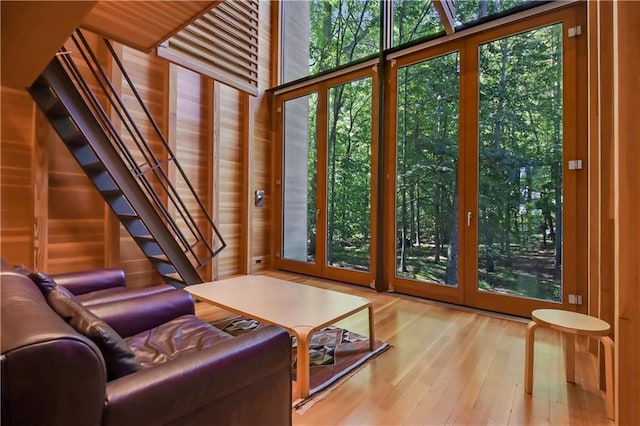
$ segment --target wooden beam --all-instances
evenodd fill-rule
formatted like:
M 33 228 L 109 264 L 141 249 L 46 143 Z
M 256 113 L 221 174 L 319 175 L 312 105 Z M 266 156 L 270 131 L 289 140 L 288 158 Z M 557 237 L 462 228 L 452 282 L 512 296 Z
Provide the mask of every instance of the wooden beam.
M 437 11 L 440 17 L 442 23 L 445 29 L 446 34 L 453 34 L 455 31 L 455 10 L 453 0 L 434 0 L 433 4 Z
M 37 77 L 44 69 L 51 59 L 97 2 L 93 1 L 1 1 L 1 73 L 2 85 L 19 88 L 29 87 Z
M 615 244 L 616 358 L 615 363 L 617 383 L 616 394 L 617 398 L 616 423 L 621 425 L 636 424 L 640 418 L 640 364 L 637 359 L 640 348 L 640 262 L 638 262 L 638 240 L 640 240 L 640 223 L 636 214 L 640 209 L 640 170 L 637 163 L 640 156 L 640 144 L 637 143 L 640 132 L 640 122 L 637 118 L 637 114 L 640 109 L 640 100 L 637 95 L 640 91 L 638 44 L 640 33 L 637 18 L 640 14 L 640 2 L 614 2 L 614 49 L 613 53 L 614 75 L 614 144 Z
M 82 22 L 82 27 L 115 41 L 145 52 L 149 51 L 216 6 L 220 1 L 115 1 L 107 1 L 101 0 L 93 9 Z

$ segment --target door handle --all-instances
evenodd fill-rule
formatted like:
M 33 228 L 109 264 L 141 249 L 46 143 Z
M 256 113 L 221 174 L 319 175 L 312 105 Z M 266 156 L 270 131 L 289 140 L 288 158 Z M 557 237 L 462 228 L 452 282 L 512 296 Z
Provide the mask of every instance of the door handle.
M 316 215 L 316 220 L 318 219 L 321 213 L 321 211 L 322 210 L 318 209 L 316 211 L 315 217 Z
M 470 212 L 467 212 L 467 226 L 469 227 L 471 224 L 472 216 L 472 212 L 468 211 Z

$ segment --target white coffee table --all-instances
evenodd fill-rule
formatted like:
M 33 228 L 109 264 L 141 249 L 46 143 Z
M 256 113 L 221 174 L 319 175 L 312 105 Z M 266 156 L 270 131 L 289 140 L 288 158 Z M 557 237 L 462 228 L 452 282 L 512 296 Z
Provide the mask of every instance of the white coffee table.
M 364 309 L 368 309 L 370 350 L 374 350 L 374 319 L 372 303 L 365 298 L 260 275 L 249 275 L 189 286 L 184 289 L 199 299 L 238 314 L 266 323 L 282 327 L 297 338 L 297 384 L 300 398 L 309 396 L 309 342 L 314 332 Z

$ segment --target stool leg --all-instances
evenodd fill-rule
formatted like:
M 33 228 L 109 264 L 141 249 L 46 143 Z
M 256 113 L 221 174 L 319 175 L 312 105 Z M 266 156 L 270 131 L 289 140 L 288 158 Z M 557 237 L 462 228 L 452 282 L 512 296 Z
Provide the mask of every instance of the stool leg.
M 614 345 L 612 339 L 606 335 L 600 338 L 604 346 L 605 362 L 606 388 L 606 403 L 607 417 L 613 421 L 615 415 L 614 408 L 614 397 L 615 393 L 613 381 L 613 359 Z
M 532 394 L 533 378 L 534 356 L 535 331 L 538 325 L 535 321 L 530 321 L 527 327 L 525 347 L 525 393 Z
M 575 383 L 575 335 L 570 333 L 563 333 L 565 340 L 565 359 L 566 377 L 566 381 L 571 383 Z

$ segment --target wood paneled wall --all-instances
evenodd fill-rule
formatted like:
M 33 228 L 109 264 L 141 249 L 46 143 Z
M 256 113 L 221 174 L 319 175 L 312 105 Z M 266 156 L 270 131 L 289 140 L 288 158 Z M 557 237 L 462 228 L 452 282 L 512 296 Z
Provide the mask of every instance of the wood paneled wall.
M 271 25 L 278 20 L 271 19 L 278 9 L 278 2 L 273 2 L 261 0 L 259 4 L 260 10 L 259 37 L 259 63 L 258 82 L 259 92 L 257 97 L 250 97 L 248 110 L 250 121 L 247 128 L 249 142 L 246 147 L 248 151 L 246 155 L 248 168 L 249 188 L 246 202 L 249 215 L 245 229 L 250 229 L 251 233 L 249 240 L 248 253 L 249 273 L 255 273 L 272 267 L 272 254 L 271 240 L 276 237 L 272 232 L 273 196 L 274 187 L 273 168 L 273 131 L 271 117 L 270 95 L 264 91 L 270 87 L 274 87 L 276 83 L 276 71 L 273 65 L 274 52 L 277 48 L 272 41 Z M 256 207 L 253 202 L 253 193 L 259 189 L 265 190 L 265 205 L 261 207 Z
M 214 191 L 212 190 L 214 170 L 213 131 L 213 83 L 210 79 L 178 66 L 170 64 L 168 141 L 185 175 L 212 217 L 218 217 L 213 213 L 214 201 Z M 171 165 L 169 171 L 177 191 L 181 194 L 188 210 L 200 229 L 208 230 L 208 222 L 191 193 L 186 181 L 182 179 L 175 166 Z M 190 241 L 196 241 L 197 236 L 193 234 L 193 229 L 181 219 L 177 224 Z M 210 262 L 206 269 L 201 271 L 202 278 L 211 281 L 213 268 Z M 204 245 L 200 244 L 193 248 L 201 260 L 207 255 Z M 207 232 L 207 239 L 211 242 L 212 232 Z
M 149 55 L 127 47 L 120 47 L 118 50 L 124 67 L 161 131 L 166 135 L 168 130 L 169 82 L 169 64 L 153 55 Z M 120 228 L 119 248 L 120 258 L 118 265 L 124 269 L 127 276 L 128 284 L 133 287 L 143 287 L 163 282 L 159 275 L 123 226 L 119 224 Z M 161 147 L 162 143 L 149 122 L 144 119 L 139 119 L 140 131 L 147 140 L 160 162 L 166 159 L 166 151 Z M 141 117 L 143 112 L 128 85 L 123 81 L 116 80 L 120 77 L 114 71 L 114 80 L 120 86 L 123 101 L 134 117 Z M 141 167 L 147 167 L 142 155 L 134 155 Z M 128 147 L 133 147 L 134 141 L 123 133 L 124 139 Z M 135 148 L 131 148 L 133 153 L 139 152 Z M 154 187 L 159 187 L 158 183 L 154 183 Z
M 243 259 L 243 247 L 242 242 L 246 236 L 243 227 L 244 206 L 243 195 L 246 191 L 245 179 L 243 175 L 245 162 L 244 151 L 244 144 L 238 144 L 237 141 L 246 141 L 245 131 L 247 118 L 243 113 L 245 101 L 244 95 L 236 89 L 217 83 L 214 89 L 215 103 L 215 134 L 216 164 L 214 180 L 218 188 L 218 222 L 227 246 L 219 255 L 217 260 L 218 274 L 219 278 L 244 272 Z
M 42 210 L 48 212 L 47 218 L 46 271 L 50 273 L 58 273 L 83 268 L 98 268 L 104 266 L 105 225 L 105 203 L 87 176 L 49 125 L 38 126 L 38 139 L 44 141 L 48 148 L 43 160 L 47 159 L 48 171 L 48 208 L 41 202 Z M 45 119 L 41 117 L 38 121 Z
M 0 254 L 9 264 L 22 263 L 33 266 L 34 262 L 34 230 L 35 220 L 33 203 L 36 187 L 34 183 L 35 115 L 35 107 L 30 97 L 25 91 L 3 87 L 0 93 L 1 138 L 0 153 L 0 197 Z
M 640 172 L 636 164 L 640 154 L 640 146 L 637 142 L 640 126 L 637 117 L 640 106 L 637 95 L 640 90 L 638 71 L 640 64 L 637 53 L 637 42 L 640 38 L 640 29 L 637 18 L 640 14 L 640 2 L 613 2 L 599 0 L 588 3 L 589 33 L 590 114 L 589 190 L 590 296 L 589 314 L 603 318 L 612 325 L 615 343 L 615 369 L 616 423 L 623 425 L 640 423 L 640 366 L 637 355 L 640 350 L 640 266 L 637 251 L 637 242 L 640 238 L 640 227 L 636 213 L 640 207 Z
M 640 157 L 640 122 L 638 118 L 640 110 L 640 58 L 638 47 L 640 36 L 640 2 L 614 2 L 613 80 L 614 96 L 614 176 L 615 268 L 615 326 L 617 395 L 616 420 L 619 425 L 640 424 L 640 363 L 637 358 L 640 351 L 640 257 L 637 252 L 640 239 L 640 221 L 637 216 L 640 209 L 640 169 L 637 164 Z

